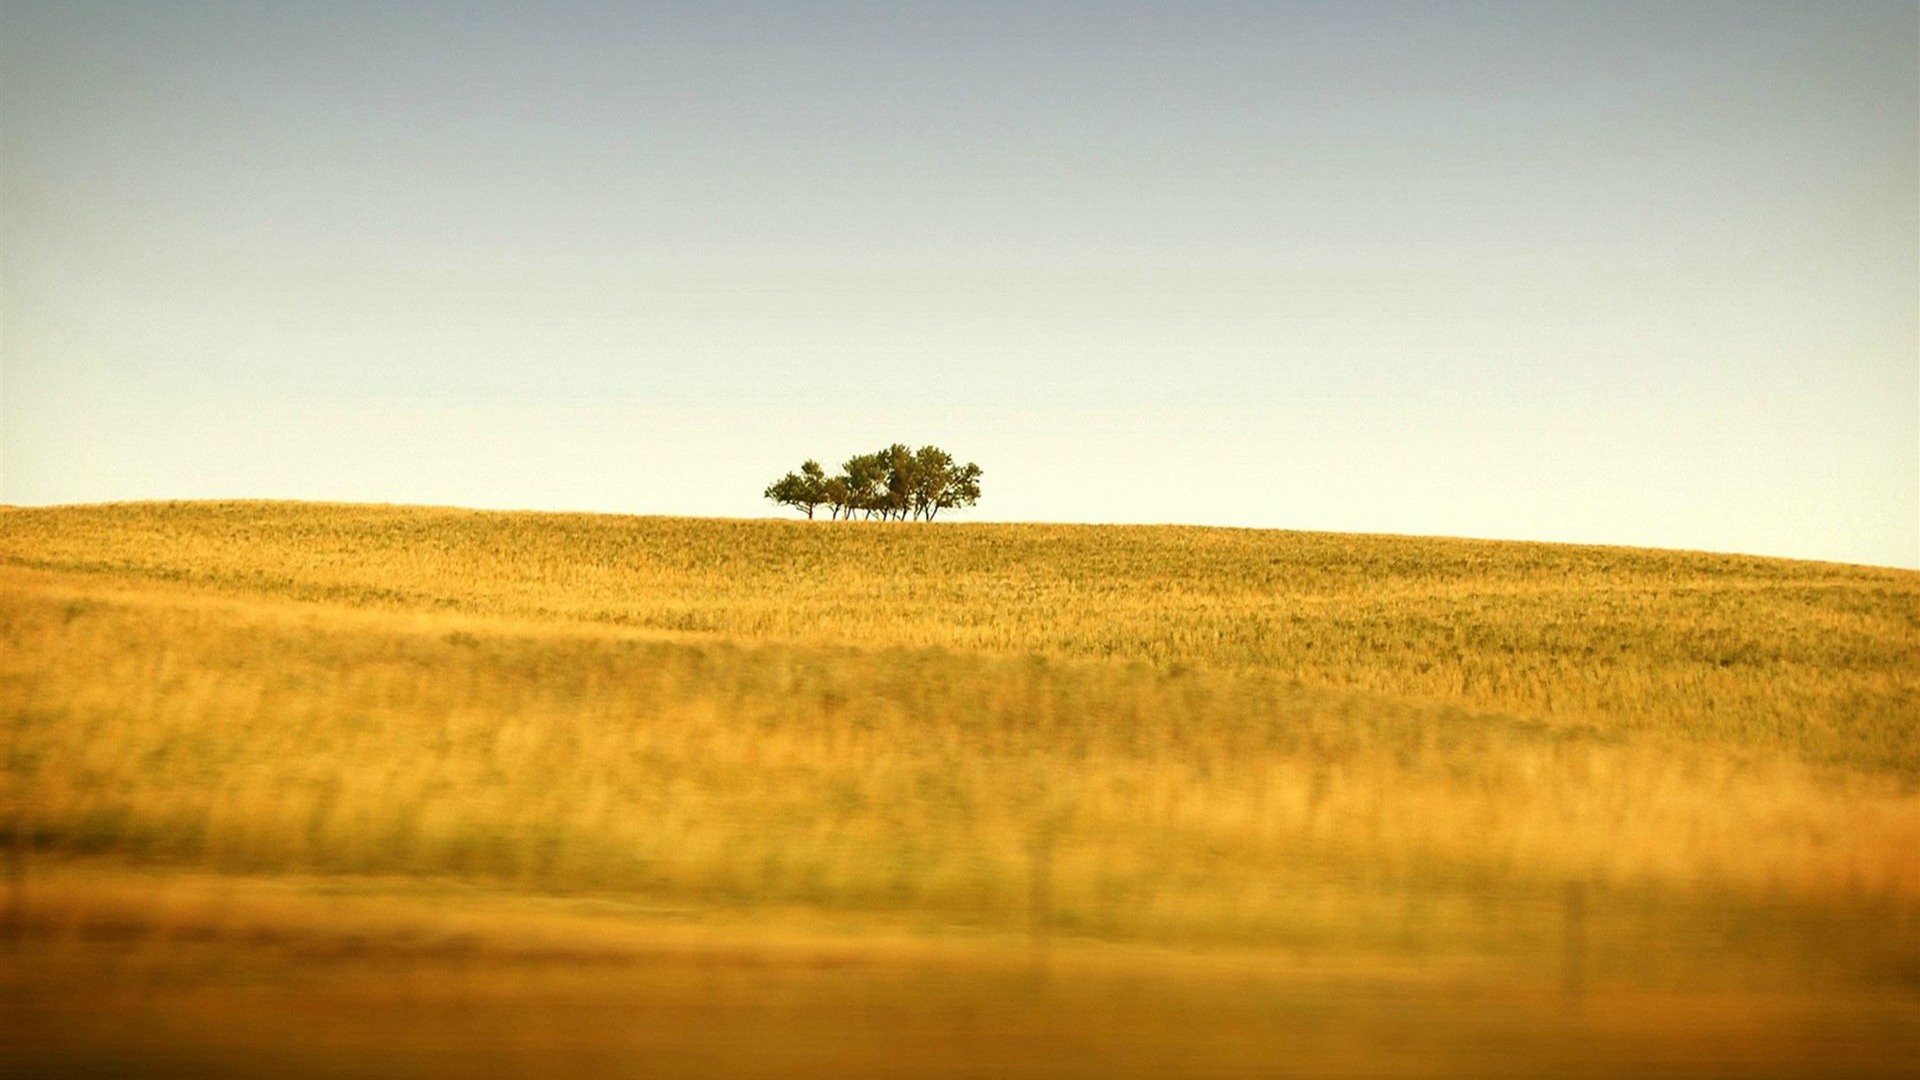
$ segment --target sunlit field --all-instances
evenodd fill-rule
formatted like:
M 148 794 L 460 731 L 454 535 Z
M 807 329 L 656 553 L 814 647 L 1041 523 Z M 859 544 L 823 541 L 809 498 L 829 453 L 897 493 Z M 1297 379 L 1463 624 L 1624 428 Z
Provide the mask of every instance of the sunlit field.
M 705 520 L 266 503 L 201 503 L 0 510 L 0 840 L 0 1068 L 33 1074 L 522 1076 L 1907 1075 L 1920 1049 L 1920 573 L 1865 567 L 1643 550 L 1200 528 Z

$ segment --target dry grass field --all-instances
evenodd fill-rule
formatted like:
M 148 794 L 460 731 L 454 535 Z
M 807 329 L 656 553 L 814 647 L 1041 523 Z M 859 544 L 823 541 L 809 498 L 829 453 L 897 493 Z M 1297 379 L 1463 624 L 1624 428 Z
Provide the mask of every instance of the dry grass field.
M 635 1076 L 1906 1075 L 1920 1050 L 1920 573 L 1681 552 L 1197 528 L 730 521 L 270 503 L 196 503 L 0 510 L 0 810 L 8 867 L 0 914 L 0 1073 L 128 1075 Z

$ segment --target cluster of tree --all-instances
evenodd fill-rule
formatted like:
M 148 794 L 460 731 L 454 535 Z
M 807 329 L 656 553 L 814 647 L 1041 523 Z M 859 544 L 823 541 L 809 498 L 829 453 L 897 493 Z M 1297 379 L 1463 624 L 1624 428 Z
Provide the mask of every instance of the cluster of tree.
M 974 506 L 980 496 L 981 467 L 973 463 L 959 464 L 946 451 L 927 445 L 916 451 L 898 443 L 877 452 L 857 455 L 844 462 L 841 473 L 830 478 L 816 460 L 807 460 L 798 471 L 786 474 L 767 488 L 764 495 L 778 504 L 799 509 L 811 520 L 819 508 L 826 507 L 834 519 L 852 518 L 856 513 L 871 518 L 932 521 L 940 511 Z

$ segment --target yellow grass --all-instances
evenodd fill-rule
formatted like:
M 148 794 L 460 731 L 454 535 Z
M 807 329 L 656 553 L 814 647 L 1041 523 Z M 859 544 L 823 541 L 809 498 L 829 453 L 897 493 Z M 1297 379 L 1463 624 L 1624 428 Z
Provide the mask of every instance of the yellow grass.
M 1646 731 L 1778 749 L 1812 760 L 1920 770 L 1920 575 L 1907 571 L 1701 554 L 1474 541 L 1191 528 L 732 521 L 248 503 L 142 505 L 7 511 L 4 544 L 9 565 L 84 572 L 90 582 L 174 583 L 237 597 L 296 599 L 394 611 L 479 614 L 714 634 L 732 639 L 1128 661 L 1256 673 L 1404 698 L 1414 697 L 1619 733 Z
M 1637 1063 L 1713 1072 L 1893 1071 L 1920 1046 L 1920 573 L 1687 553 L 1191 528 L 708 521 L 224 502 L 0 510 L 0 811 L 13 839 L 0 996 L 38 1009 L 29 1066 L 135 1060 L 206 1070 L 250 1049 L 194 1018 L 291 1025 L 302 1001 L 354 1013 L 341 1046 L 282 1043 L 289 1066 L 327 1072 L 382 1045 L 422 1054 L 422 1072 L 706 1074 L 880 1072 L 1110 1075 L 1175 1060 L 1194 1073 L 1598 1074 Z M 515 1020 L 575 1008 L 655 1016 L 644 1026 L 563 1023 L 540 1054 L 438 1059 L 412 1042 L 424 1030 L 465 1046 L 477 1029 L 525 1042 Z M 119 1044 L 87 1019 L 105 989 L 125 993 Z M 756 1031 L 751 1050 L 700 1039 L 719 1024 Z M 401 978 L 416 1008 L 364 1006 Z M 285 999 L 239 993 L 241 984 L 302 988 Z

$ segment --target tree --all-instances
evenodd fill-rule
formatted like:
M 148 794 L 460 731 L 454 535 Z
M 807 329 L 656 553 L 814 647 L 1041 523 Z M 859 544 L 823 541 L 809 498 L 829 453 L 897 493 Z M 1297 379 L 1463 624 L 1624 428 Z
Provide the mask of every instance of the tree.
M 854 499 L 846 476 L 835 476 L 826 481 L 824 487 L 825 500 L 830 509 L 831 516 L 836 520 L 845 515 L 850 516 Z
M 822 467 L 816 460 L 808 459 L 798 473 L 790 472 L 769 486 L 764 493 L 766 497 L 781 505 L 791 506 L 802 510 L 809 519 L 813 518 L 817 507 L 828 500 L 827 481 Z
M 925 520 L 932 521 L 939 510 L 969 508 L 976 504 L 981 495 L 981 479 L 983 472 L 978 464 L 968 463 L 952 471 L 949 480 L 937 498 L 928 508 Z
M 955 479 L 955 465 L 950 453 L 930 445 L 922 447 L 914 454 L 910 488 L 910 509 L 914 517 L 930 521 Z
M 858 454 L 845 462 L 840 479 L 844 480 L 847 491 L 846 517 L 856 511 L 861 511 L 869 518 L 885 510 L 888 489 L 887 466 L 882 454 Z
M 885 469 L 884 491 L 882 507 L 885 518 L 905 520 L 913 509 L 915 494 L 919 484 L 919 462 L 913 450 L 904 444 L 894 443 L 879 454 Z

